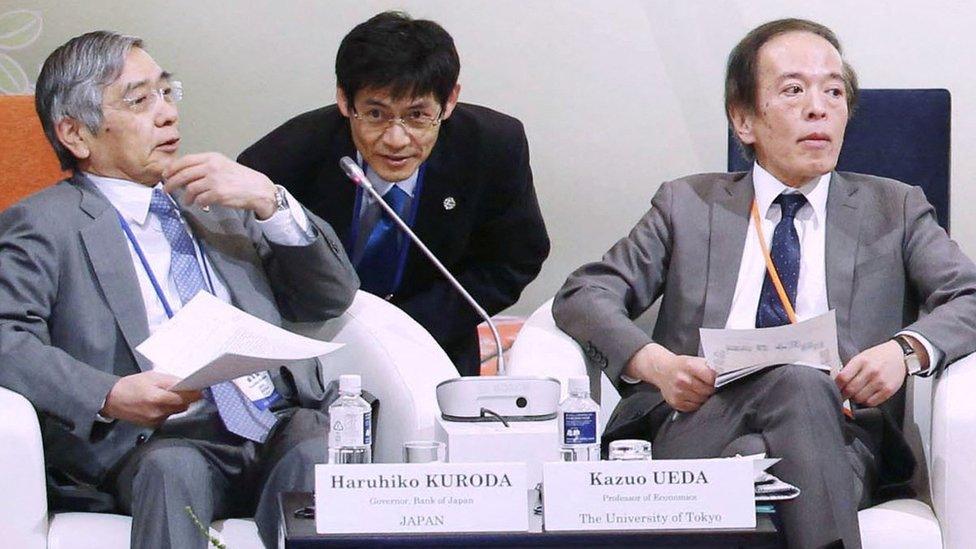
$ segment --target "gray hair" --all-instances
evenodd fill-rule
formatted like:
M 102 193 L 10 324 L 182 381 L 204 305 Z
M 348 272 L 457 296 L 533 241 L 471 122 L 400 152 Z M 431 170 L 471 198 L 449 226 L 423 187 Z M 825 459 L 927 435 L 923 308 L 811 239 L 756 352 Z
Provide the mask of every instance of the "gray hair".
M 48 56 L 39 75 L 35 91 L 35 107 L 45 133 L 59 159 L 62 169 L 76 169 L 78 160 L 59 140 L 55 130 L 57 123 L 66 118 L 71 118 L 83 123 L 93 134 L 98 131 L 103 121 L 102 102 L 103 89 L 116 80 L 123 70 L 126 57 L 133 46 L 141 48 L 143 43 L 140 38 L 107 31 L 95 31 L 73 38 L 58 48 Z

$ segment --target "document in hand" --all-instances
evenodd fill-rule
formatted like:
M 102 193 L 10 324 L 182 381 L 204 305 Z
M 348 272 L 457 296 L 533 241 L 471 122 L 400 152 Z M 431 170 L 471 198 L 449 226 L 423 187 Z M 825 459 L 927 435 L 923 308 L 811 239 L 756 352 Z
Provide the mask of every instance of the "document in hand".
M 250 315 L 206 292 L 201 292 L 135 349 L 153 363 L 155 370 L 182 378 L 171 390 L 199 390 L 221 382 L 329 353 L 339 348 L 341 344 L 325 342 L 294 334 Z
M 831 310 L 824 314 L 798 323 L 769 328 L 737 330 L 727 329 L 700 329 L 701 344 L 706 362 L 716 373 L 715 388 L 773 366 L 783 364 L 799 364 L 823 370 L 835 375 L 842 367 L 838 350 L 835 312 Z

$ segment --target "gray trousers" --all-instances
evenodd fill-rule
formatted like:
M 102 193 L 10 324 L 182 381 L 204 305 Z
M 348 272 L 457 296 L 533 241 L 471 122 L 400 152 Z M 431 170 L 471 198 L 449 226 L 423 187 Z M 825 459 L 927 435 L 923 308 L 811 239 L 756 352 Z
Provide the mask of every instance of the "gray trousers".
M 841 411 L 842 399 L 832 379 L 826 373 L 805 366 L 785 365 L 767 370 L 721 388 L 696 411 L 669 417 L 655 436 L 653 448 L 654 458 L 668 459 L 717 457 L 765 450 L 770 457 L 783 458 L 770 472 L 802 490 L 797 498 L 776 504 L 789 547 L 820 548 L 841 542 L 848 549 L 861 547 L 857 515 L 858 507 L 868 501 L 875 475 L 875 459 L 866 445 L 853 436 L 853 429 Z
M 120 511 L 132 515 L 131 548 L 206 548 L 207 539 L 194 524 L 185 509 L 188 505 L 204 526 L 222 518 L 254 516 L 264 546 L 273 547 L 277 544 L 279 515 L 277 507 L 278 494 L 283 491 L 314 491 L 314 464 L 327 462 L 327 437 L 329 426 L 327 415 L 317 410 L 292 408 L 278 413 L 279 420 L 265 444 L 258 444 L 226 432 L 214 408 L 210 406 L 182 420 L 169 421 L 148 440 L 134 449 L 117 467 L 104 488 L 116 496 Z

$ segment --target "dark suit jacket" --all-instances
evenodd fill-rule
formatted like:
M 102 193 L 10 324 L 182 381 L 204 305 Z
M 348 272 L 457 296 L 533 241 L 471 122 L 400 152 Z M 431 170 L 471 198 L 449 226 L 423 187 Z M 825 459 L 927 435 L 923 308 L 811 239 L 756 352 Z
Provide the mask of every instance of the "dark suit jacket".
M 536 277 L 549 251 L 549 241 L 533 187 L 527 141 L 520 121 L 478 105 L 458 104 L 451 117 L 442 123 L 439 136 L 428 160 L 414 231 L 490 315 L 496 313 L 515 303 L 524 287 Z M 332 105 L 299 115 L 268 134 L 241 154 L 238 161 L 266 174 L 333 226 L 348 249 L 356 188 L 338 167 L 342 156 L 357 158 L 348 120 Z M 416 248 L 411 245 L 401 286 L 391 300 L 428 330 L 464 374 L 477 374 L 480 361 L 475 326 L 482 320 Z M 452 196 L 457 206 L 446 210 L 443 201 Z
M 660 392 L 643 383 L 638 388 L 620 382 L 620 374 L 636 351 L 653 340 L 675 353 L 694 356 L 699 354 L 699 328 L 724 328 L 731 307 L 754 194 L 751 172 L 695 175 L 664 183 L 653 198 L 652 207 L 626 238 L 619 241 L 599 262 L 589 264 L 572 273 L 555 298 L 553 312 L 557 325 L 580 343 L 591 363 L 601 368 L 620 387 L 624 397 L 607 427 L 607 433 L 645 434 L 662 419 Z M 945 354 L 943 362 L 932 366 L 932 372 L 976 349 L 976 268 L 937 224 L 934 211 L 920 189 L 893 180 L 859 174 L 834 172 L 831 178 L 826 211 L 826 280 L 829 308 L 836 310 L 839 353 L 845 363 L 860 351 L 884 342 L 905 327 L 922 335 Z M 632 322 L 660 296 L 661 308 L 652 338 Z M 880 407 L 899 425 L 904 414 L 905 394 L 904 387 Z M 881 441 L 882 449 L 906 450 L 902 439 Z M 908 470 L 893 459 L 888 470 L 891 476 L 903 476 Z
M 115 209 L 86 177 L 78 175 L 21 201 L 0 214 L 0 385 L 24 395 L 38 412 L 52 504 L 90 510 L 109 510 L 111 502 L 98 505 L 85 499 L 94 492 L 83 487 L 97 487 L 124 455 L 152 434 L 154 430 L 123 421 L 100 423 L 94 418 L 118 378 L 148 369 L 151 365 L 133 349 L 149 336 L 146 312 L 131 255 Z M 351 302 L 359 282 L 333 231 L 322 221 L 309 216 L 319 235 L 311 245 L 299 247 L 269 245 L 249 213 L 216 207 L 208 214 L 193 206 L 183 212 L 195 235 L 204 241 L 208 259 L 228 290 L 236 307 L 277 326 L 284 318 L 297 321 L 324 320 L 341 314 Z M 288 405 L 312 405 L 326 395 L 314 363 L 273 372 L 272 378 Z

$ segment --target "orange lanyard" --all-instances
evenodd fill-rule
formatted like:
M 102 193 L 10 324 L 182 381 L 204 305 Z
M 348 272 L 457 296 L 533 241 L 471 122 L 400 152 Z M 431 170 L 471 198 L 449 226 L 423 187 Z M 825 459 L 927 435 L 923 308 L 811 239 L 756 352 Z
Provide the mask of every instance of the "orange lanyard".
M 751 213 L 754 223 L 761 248 L 764 255 L 767 271 L 775 288 L 782 305 L 788 316 L 790 323 L 796 323 L 797 321 L 795 310 L 789 300 L 772 259 L 764 237 L 756 201 L 754 200 L 752 204 Z

